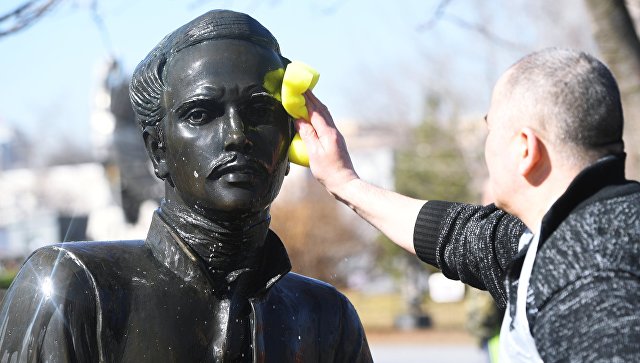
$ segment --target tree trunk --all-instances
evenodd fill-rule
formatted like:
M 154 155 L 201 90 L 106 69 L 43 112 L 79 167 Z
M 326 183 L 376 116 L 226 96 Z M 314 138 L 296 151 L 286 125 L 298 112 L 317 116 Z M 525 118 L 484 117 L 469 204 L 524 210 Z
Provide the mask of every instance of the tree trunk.
M 595 40 L 601 52 L 603 58 L 617 78 L 621 93 L 625 119 L 625 129 L 624 133 L 625 147 L 628 155 L 627 162 L 627 178 L 638 179 L 640 175 L 640 42 L 634 27 L 634 24 L 624 0 L 584 0 L 591 15 Z

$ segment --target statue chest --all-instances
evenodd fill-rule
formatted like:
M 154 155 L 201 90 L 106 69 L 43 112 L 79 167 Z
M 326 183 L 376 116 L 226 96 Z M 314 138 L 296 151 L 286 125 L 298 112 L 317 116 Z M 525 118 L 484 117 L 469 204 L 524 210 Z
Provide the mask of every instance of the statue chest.
M 210 292 L 185 284 L 178 284 L 161 279 L 139 286 L 130 286 L 128 291 L 121 293 L 119 299 L 103 305 L 102 340 L 107 352 L 119 352 L 119 361 L 159 361 L 176 362 L 180 361 L 217 362 L 251 362 L 253 345 L 252 310 L 248 300 L 221 298 L 214 297 Z

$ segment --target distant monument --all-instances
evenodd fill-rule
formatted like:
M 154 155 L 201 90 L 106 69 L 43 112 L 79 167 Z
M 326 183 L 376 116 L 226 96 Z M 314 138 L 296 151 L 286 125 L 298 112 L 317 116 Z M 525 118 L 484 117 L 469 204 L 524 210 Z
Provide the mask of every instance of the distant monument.
M 268 30 L 248 15 L 222 10 L 205 13 L 164 38 L 137 67 L 130 86 L 130 96 L 155 173 L 165 184 L 165 198 L 155 213 L 146 241 L 68 242 L 39 249 L 28 258 L 8 292 L 0 312 L 0 362 L 371 362 L 371 357 L 362 326 L 352 305 L 345 297 L 328 284 L 289 272 L 290 263 L 282 242 L 269 228 L 269 209 L 288 170 L 287 149 L 292 137 L 292 122 L 274 93 L 273 78 L 289 61 L 281 55 L 277 41 Z

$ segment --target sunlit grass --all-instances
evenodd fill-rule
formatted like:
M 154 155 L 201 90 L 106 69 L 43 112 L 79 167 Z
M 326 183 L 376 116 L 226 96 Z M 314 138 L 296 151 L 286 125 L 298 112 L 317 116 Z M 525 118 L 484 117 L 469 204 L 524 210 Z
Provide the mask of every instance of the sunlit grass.
M 394 321 L 398 316 L 407 312 L 407 306 L 400 294 L 371 294 L 355 291 L 343 291 L 347 296 L 355 307 L 366 330 L 370 331 L 375 330 L 389 330 L 394 329 Z M 464 301 L 453 303 L 435 303 L 429 299 L 425 299 L 422 305 L 424 312 L 428 314 L 432 318 L 433 324 L 433 329 L 440 330 L 458 330 L 463 331 L 467 316 Z

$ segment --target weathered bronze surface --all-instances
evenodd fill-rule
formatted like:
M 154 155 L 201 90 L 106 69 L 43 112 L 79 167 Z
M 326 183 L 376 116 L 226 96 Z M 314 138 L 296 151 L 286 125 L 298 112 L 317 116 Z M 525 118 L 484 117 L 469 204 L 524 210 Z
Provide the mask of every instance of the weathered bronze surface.
M 291 266 L 282 242 L 269 228 L 269 206 L 278 193 L 288 169 L 287 149 L 292 137 L 292 123 L 279 101 L 277 76 L 289 61 L 281 56 L 277 41 L 261 24 L 244 14 L 227 11 L 211 11 L 183 26 L 162 40 L 136 69 L 130 87 L 132 103 L 156 175 L 165 181 L 165 199 L 155 214 L 145 241 L 79 242 L 54 245 L 38 250 L 28 259 L 7 294 L 0 312 L 0 362 L 370 362 L 371 356 L 359 318 L 347 299 L 328 284 L 289 272 Z

